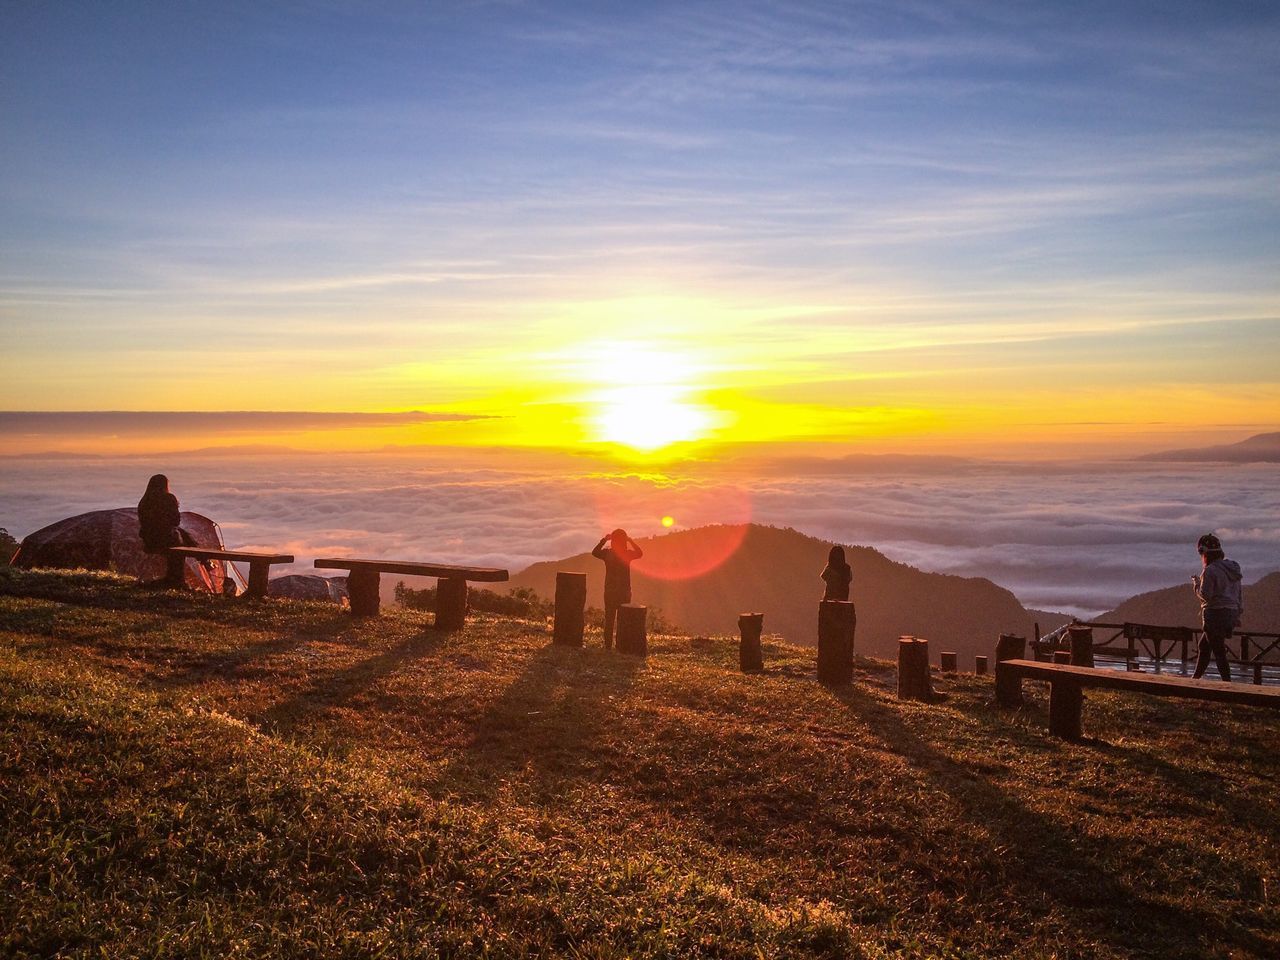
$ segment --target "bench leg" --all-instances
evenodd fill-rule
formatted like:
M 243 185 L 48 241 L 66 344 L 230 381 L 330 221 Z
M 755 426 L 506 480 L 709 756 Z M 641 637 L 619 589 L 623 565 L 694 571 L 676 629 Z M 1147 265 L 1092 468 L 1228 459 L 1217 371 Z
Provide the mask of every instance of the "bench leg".
M 353 615 L 364 617 L 378 616 L 380 608 L 380 598 L 379 593 L 380 573 L 376 570 L 357 567 L 351 571 L 348 580 L 348 589 L 351 611 Z
M 464 626 L 467 607 L 467 581 L 462 579 L 442 578 L 437 581 L 436 628 L 440 630 L 459 630 Z
M 266 597 L 267 593 L 270 565 L 260 561 L 250 561 L 248 583 L 245 596 L 250 599 L 260 599 Z
M 1069 740 L 1079 740 L 1082 735 L 1082 725 L 1081 721 L 1083 700 L 1082 687 L 1078 681 L 1063 679 L 1054 679 L 1050 686 L 1049 729 L 1051 734 Z

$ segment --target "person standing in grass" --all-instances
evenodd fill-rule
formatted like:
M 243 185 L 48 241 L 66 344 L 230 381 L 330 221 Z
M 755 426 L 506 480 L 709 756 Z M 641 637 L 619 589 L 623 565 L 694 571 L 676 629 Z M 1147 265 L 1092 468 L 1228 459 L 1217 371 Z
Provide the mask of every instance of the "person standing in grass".
M 851 566 L 847 563 L 843 547 L 836 545 L 831 548 L 826 566 L 820 575 L 825 583 L 823 600 L 849 601 L 850 597 L 850 591 L 853 576 Z
M 1211 652 L 1222 679 L 1229 682 L 1231 677 L 1226 644 L 1241 619 L 1243 611 L 1242 570 L 1237 562 L 1226 558 L 1220 540 L 1213 534 L 1205 534 L 1199 538 L 1197 548 L 1203 567 L 1202 574 L 1191 578 L 1196 595 L 1201 604 L 1203 632 L 1199 645 L 1194 677 L 1199 678 L 1206 673 Z
M 180 526 L 181 520 L 179 503 L 175 495 L 170 492 L 166 475 L 157 474 L 151 477 L 146 490 L 137 507 L 141 538 L 146 553 L 165 553 L 170 546 L 196 546 L 194 538 Z M 185 559 L 169 553 L 166 557 L 167 572 L 163 583 L 171 587 L 184 587 L 184 571 Z
M 631 586 L 630 569 L 631 563 L 643 556 L 642 550 L 627 534 L 625 530 L 619 528 L 603 536 L 592 552 L 593 556 L 605 563 L 604 609 L 604 645 L 606 649 L 612 649 L 615 625 L 619 606 L 631 602 Z

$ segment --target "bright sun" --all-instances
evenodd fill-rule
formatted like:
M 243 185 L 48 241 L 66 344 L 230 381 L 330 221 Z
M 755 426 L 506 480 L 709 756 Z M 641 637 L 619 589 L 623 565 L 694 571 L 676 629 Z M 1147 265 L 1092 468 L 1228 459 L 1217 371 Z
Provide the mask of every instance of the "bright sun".
M 624 387 L 603 391 L 597 398 L 598 407 L 595 419 L 598 434 L 603 440 L 622 444 L 644 452 L 650 452 L 677 442 L 699 440 L 713 428 L 713 417 L 710 409 L 684 398 L 687 391 L 669 384 Z

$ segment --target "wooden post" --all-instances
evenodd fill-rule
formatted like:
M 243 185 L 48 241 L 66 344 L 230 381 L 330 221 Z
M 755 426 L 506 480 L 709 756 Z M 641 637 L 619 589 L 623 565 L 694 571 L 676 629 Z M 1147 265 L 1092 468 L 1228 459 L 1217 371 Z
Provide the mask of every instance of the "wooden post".
M 1249 639 L 1248 635 L 1242 634 L 1240 637 L 1241 652 L 1240 657 L 1240 661 L 1247 661 L 1250 659 L 1249 654 Z
M 436 616 L 435 625 L 438 630 L 459 630 L 464 626 L 467 607 L 467 583 L 465 579 L 451 578 L 442 578 L 437 581 Z
M 737 619 L 740 633 L 740 670 L 745 673 L 761 672 L 763 668 L 761 641 L 764 613 L 744 613 Z
M 1091 627 L 1080 625 L 1073 625 L 1068 628 L 1070 643 L 1070 663 L 1077 666 L 1094 667 L 1093 643 L 1093 635 Z
M 958 654 L 955 652 L 941 652 L 940 657 L 940 668 L 942 672 L 957 672 L 958 668 Z
M 267 595 L 270 564 L 259 561 L 251 561 L 249 565 L 249 576 L 245 597 L 251 599 L 260 599 Z M 224 567 L 229 575 L 229 564 Z
M 1256 685 L 1262 685 L 1263 681 L 1263 665 L 1261 661 L 1255 661 L 1254 666 L 1253 683 Z
M 1051 734 L 1069 740 L 1077 740 L 1081 738 L 1082 729 L 1081 720 L 1083 697 L 1081 685 L 1078 681 L 1065 678 L 1052 680 L 1050 689 L 1049 728 Z
M 623 603 L 618 609 L 616 628 L 617 649 L 619 653 L 642 657 L 647 657 L 647 630 L 646 626 L 647 606 Z
M 988 656 L 975 656 L 975 674 L 979 676 L 987 675 L 988 670 Z
M 995 657 L 996 661 L 996 700 L 999 705 L 1009 707 L 1020 707 L 1023 703 L 1021 678 L 1007 671 L 1002 671 L 1000 665 L 1004 660 L 1023 659 L 1026 639 L 1015 635 L 1001 634 L 998 639 Z
M 554 612 L 553 643 L 559 645 L 579 647 L 583 646 L 587 584 L 587 574 L 583 573 L 558 571 L 556 577 Z
M 378 616 L 380 608 L 380 598 L 379 591 L 380 575 L 379 570 L 356 566 L 350 570 L 348 581 L 348 592 L 351 611 L 353 615 L 365 617 Z
M 1070 651 L 1054 651 L 1052 662 L 1056 664 L 1069 665 L 1071 664 L 1071 657 L 1072 655 Z
M 932 701 L 933 695 L 929 667 L 928 640 L 904 636 L 899 638 L 898 653 L 898 699 L 903 700 Z
M 853 650 L 856 619 L 854 604 L 850 601 L 824 600 L 819 603 L 817 670 L 819 682 L 829 685 L 845 685 L 852 682 L 853 670 Z

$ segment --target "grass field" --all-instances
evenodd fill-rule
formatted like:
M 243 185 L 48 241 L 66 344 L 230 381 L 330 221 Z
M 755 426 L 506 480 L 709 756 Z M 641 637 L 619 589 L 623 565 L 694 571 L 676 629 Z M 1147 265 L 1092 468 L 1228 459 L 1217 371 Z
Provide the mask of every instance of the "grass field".
M 358 622 L 332 606 L 275 600 L 253 604 L 147 590 L 112 575 L 0 571 L 0 956 L 845 957 L 1280 957 L 1280 717 L 1249 709 L 1090 693 L 1084 744 L 1061 743 L 1045 733 L 1045 692 L 1031 683 L 1025 711 L 996 710 L 989 678 L 943 677 L 944 704 L 898 704 L 891 665 L 860 659 L 854 685 L 834 692 L 815 683 L 812 650 L 766 643 L 766 674 L 747 678 L 736 671 L 736 640 L 657 636 L 644 664 L 599 649 L 550 648 L 547 622 L 477 616 L 461 634 L 437 634 L 415 610 Z

